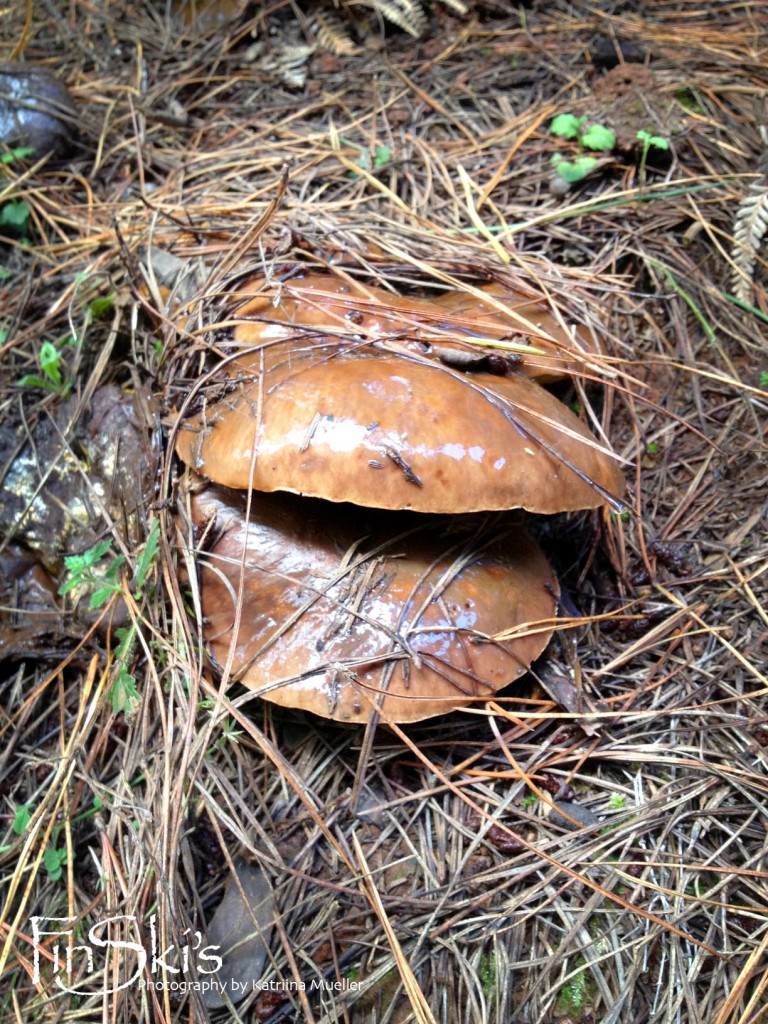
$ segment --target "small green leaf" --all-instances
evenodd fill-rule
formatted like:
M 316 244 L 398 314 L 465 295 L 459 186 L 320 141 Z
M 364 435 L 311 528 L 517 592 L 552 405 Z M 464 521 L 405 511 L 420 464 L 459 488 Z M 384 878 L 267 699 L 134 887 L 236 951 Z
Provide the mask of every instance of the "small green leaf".
M 112 313 L 115 303 L 115 294 L 111 293 L 110 295 L 97 297 L 92 300 L 89 307 L 91 315 L 94 320 L 99 320 L 104 319 Z
M 136 638 L 136 627 L 132 625 L 125 627 L 120 627 L 115 630 L 118 641 L 118 645 L 115 651 L 115 656 L 119 661 L 126 662 L 130 655 L 134 646 Z
M 110 550 L 112 546 L 112 539 L 107 539 L 95 545 L 81 554 L 70 555 L 64 557 L 65 568 L 71 577 L 59 588 L 59 594 L 65 594 L 84 582 L 83 576 L 99 562 Z
M 41 347 L 39 358 L 40 365 L 44 372 L 56 386 L 60 386 L 62 382 L 61 371 L 61 356 L 55 345 L 49 341 L 44 341 Z
M 580 157 L 573 161 L 563 161 L 557 164 L 557 174 L 567 182 L 571 183 L 575 183 L 584 179 L 597 164 L 596 158 L 584 156 Z
M 107 583 L 96 588 L 92 594 L 89 603 L 89 609 L 94 610 L 100 608 L 115 594 L 121 592 L 119 585 L 112 583 Z
M 22 231 L 25 227 L 30 215 L 30 208 L 28 204 L 22 200 L 5 203 L 0 209 L 0 226 L 9 227 Z
M 580 141 L 582 145 L 589 149 L 599 151 L 610 151 L 615 147 L 616 139 L 614 132 L 607 128 L 599 124 L 589 126 L 588 130 L 580 135 Z
M 114 583 L 116 582 L 119 574 L 119 572 L 125 561 L 125 557 L 121 555 L 112 560 L 106 571 L 105 576 L 106 578 Z
M 687 111 L 699 114 L 705 114 L 706 110 L 699 101 L 695 93 L 687 88 L 679 88 L 676 93 L 676 98 Z
M 32 816 L 34 806 L 30 803 L 20 804 L 15 810 L 12 827 L 13 831 L 16 835 L 21 835 L 26 831 Z
M 22 387 L 39 388 L 50 390 L 51 386 L 49 381 L 46 381 L 36 375 L 27 374 L 18 380 L 18 385 Z
M 67 861 L 67 854 L 66 850 L 60 850 L 53 848 L 48 848 L 43 855 L 43 862 L 50 877 L 51 881 L 58 881 L 62 876 L 62 867 Z
M 389 162 L 392 158 L 392 151 L 390 146 L 382 145 L 376 148 L 374 155 L 374 167 L 378 168 Z
M 141 700 L 141 695 L 137 688 L 135 678 L 122 666 L 109 690 L 108 696 L 112 703 L 112 709 L 115 714 L 121 712 L 130 713 Z
M 659 447 L 658 443 L 654 441 L 649 441 L 646 446 L 646 450 L 649 455 L 656 455 L 659 451 Z
M 663 137 L 653 135 L 644 130 L 639 130 L 636 135 L 637 140 L 641 142 L 646 147 L 651 147 L 666 151 L 670 145 L 669 140 Z
M 17 147 L 8 152 L 4 153 L 0 156 L 0 163 L 7 166 L 18 160 L 23 160 L 35 154 L 35 147 Z
M 137 561 L 134 573 L 134 580 L 138 594 L 142 591 L 147 579 L 148 574 L 157 554 L 160 536 L 160 524 L 158 519 L 154 517 L 145 546 Z
M 585 119 L 584 117 L 578 117 L 569 113 L 556 116 L 551 123 L 550 128 L 551 133 L 559 137 L 570 139 L 574 139 L 578 137 L 581 125 Z
M 5 267 L 0 267 L 0 281 L 5 280 L 13 276 L 13 271 Z
M 764 371 L 760 375 L 760 388 L 768 388 L 768 372 Z

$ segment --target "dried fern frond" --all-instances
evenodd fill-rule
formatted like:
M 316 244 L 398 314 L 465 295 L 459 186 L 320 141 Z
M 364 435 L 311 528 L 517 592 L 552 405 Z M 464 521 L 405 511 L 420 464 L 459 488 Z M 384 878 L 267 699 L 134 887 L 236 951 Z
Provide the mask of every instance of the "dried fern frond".
M 403 29 L 415 38 L 421 36 L 427 24 L 427 15 L 420 0 L 372 0 L 371 6 L 373 10 L 380 14 L 392 23 Z
M 351 15 L 360 10 L 370 11 L 400 28 L 415 38 L 420 37 L 426 29 L 428 21 L 426 4 L 429 0 L 319 0 L 328 8 L 332 7 L 336 11 L 346 11 Z M 340 55 L 357 52 L 357 48 L 339 19 L 328 10 L 314 8 L 309 24 L 316 37 L 318 42 L 322 47 Z M 468 8 L 464 0 L 441 0 L 439 1 L 459 15 L 467 15 Z
M 338 17 L 330 12 L 317 10 L 309 21 L 310 28 L 316 37 L 318 45 L 336 55 L 351 55 L 357 53 L 359 48 L 348 33 Z
M 733 234 L 736 244 L 731 253 L 734 265 L 732 273 L 732 292 L 741 301 L 751 305 L 753 296 L 753 277 L 757 251 L 768 229 L 768 186 L 761 183 L 757 188 L 753 186 L 750 194 L 740 204 L 734 224 Z
M 731 285 L 734 296 L 746 304 L 752 304 L 753 294 L 753 276 L 759 247 L 768 230 L 768 109 L 764 96 L 755 107 L 756 118 L 763 148 L 759 164 L 763 179 L 751 186 L 747 195 L 739 205 L 733 227 L 734 245 L 731 254 L 733 262 Z

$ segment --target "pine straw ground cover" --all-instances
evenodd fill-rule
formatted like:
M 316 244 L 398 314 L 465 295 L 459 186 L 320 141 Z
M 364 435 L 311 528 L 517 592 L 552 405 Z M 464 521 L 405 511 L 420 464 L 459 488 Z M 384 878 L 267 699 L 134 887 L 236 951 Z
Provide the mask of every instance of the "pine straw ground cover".
M 98 388 L 111 383 L 111 404 L 137 394 L 131 417 L 154 491 L 142 507 L 110 477 L 105 514 L 69 533 L 44 502 L 37 533 L 4 520 L 5 581 L 2 590 L 2 1020 L 446 1021 L 759 1022 L 768 1011 L 766 627 L 766 319 L 765 262 L 742 227 L 734 265 L 734 224 L 745 196 L 761 204 L 759 104 L 765 84 L 767 14 L 760 4 L 674 2 L 638 5 L 571 3 L 459 14 L 436 6 L 421 40 L 371 23 L 350 55 L 314 48 L 311 5 L 235 5 L 225 23 L 189 25 L 162 4 L 15 4 L 0 23 L 4 56 L 47 62 L 71 84 L 82 118 L 75 154 L 59 166 L 17 162 L 5 167 L 1 201 L 29 204 L 25 239 L 11 233 L 2 243 L 4 473 L 32 437 L 44 496 L 41 423 L 75 462 L 80 501 L 94 488 L 81 419 Z M 336 249 L 348 269 L 406 291 L 496 273 L 545 289 L 569 321 L 593 324 L 607 348 L 600 382 L 581 380 L 566 395 L 628 461 L 628 512 L 575 514 L 537 528 L 569 594 L 567 625 L 534 679 L 495 703 L 416 726 L 365 732 L 271 709 L 236 688 L 221 690 L 202 649 L 193 588 L 176 574 L 190 544 L 175 516 L 179 472 L 167 441 L 210 336 L 203 297 L 218 294 L 243 259 L 267 269 L 290 259 L 321 265 Z M 76 918 L 79 943 L 92 925 L 121 916 L 103 938 L 191 947 L 242 858 L 259 867 L 271 887 L 276 917 L 261 982 L 236 1009 L 209 1010 L 159 967 L 132 983 L 136 950 L 102 947 L 53 973 L 54 937 L 34 945 L 32 918 Z M 548 132 L 551 118 L 567 111 L 608 124 L 631 140 L 570 191 L 552 194 L 552 154 L 579 147 Z M 104 541 L 98 577 L 120 553 L 95 614 L 50 595 L 65 580 L 60 547 L 78 553 Z M 192 266 L 191 320 L 164 306 L 150 244 Z M 19 546 L 37 544 L 50 574 L 46 619 L 23 613 Z M 623 88 L 601 86 L 598 36 L 643 47 L 649 71 L 628 64 Z M 39 371 L 41 343 L 70 337 L 59 367 L 70 398 L 17 381 Z M 567 797 L 594 814 L 583 829 L 550 815 L 552 800 Z M 644 128 L 672 142 L 668 153 L 641 153 L 633 134 Z

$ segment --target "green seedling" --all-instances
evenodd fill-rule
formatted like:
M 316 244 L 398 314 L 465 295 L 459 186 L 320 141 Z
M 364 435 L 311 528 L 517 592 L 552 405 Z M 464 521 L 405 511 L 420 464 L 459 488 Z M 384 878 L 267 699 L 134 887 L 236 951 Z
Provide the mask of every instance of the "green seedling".
M 25 832 L 29 825 L 34 811 L 32 803 L 24 803 L 15 808 L 12 826 L 12 830 L 15 835 L 20 836 Z M 0 854 L 4 853 L 12 849 L 12 845 L 2 845 L 0 848 Z
M 217 723 L 220 730 L 220 736 L 208 750 L 207 753 L 211 754 L 222 748 L 227 742 L 236 744 L 241 736 L 244 734 L 244 730 L 238 728 L 235 720 L 230 717 L 224 717 Z M 211 713 L 216 706 L 217 702 L 211 698 L 205 698 L 199 702 L 199 709 Z
M 23 200 L 12 200 L 0 206 L 0 229 L 5 228 L 9 230 L 14 234 L 23 234 L 27 226 L 31 213 L 29 205 Z
M 379 145 L 374 152 L 374 167 L 378 168 L 390 162 L 392 158 L 392 151 L 390 146 L 384 145 Z
M 12 827 L 13 833 L 19 836 L 25 832 L 31 820 L 34 811 L 31 803 L 20 804 L 15 810 Z
M 661 136 L 656 136 L 645 130 L 641 130 L 636 133 L 636 138 L 642 145 L 642 149 L 639 168 L 639 175 L 641 180 L 645 180 L 645 173 L 648 155 L 651 149 L 655 149 L 661 151 L 668 151 L 670 145 L 669 140 Z
M 99 296 L 93 299 L 89 306 L 89 312 L 91 320 L 102 320 L 107 318 L 113 311 L 116 297 L 114 293 L 104 296 Z
M 134 592 L 137 599 L 141 598 L 149 573 L 157 555 L 160 537 L 160 521 L 156 517 L 152 522 L 147 540 L 142 551 L 137 559 L 133 577 Z
M 65 346 L 73 347 L 77 346 L 77 340 L 68 336 L 56 343 L 48 341 L 42 343 L 38 357 L 39 374 L 27 374 L 20 378 L 17 383 L 22 387 L 28 387 L 39 388 L 64 398 L 70 394 L 74 381 L 66 374 L 66 368 L 61 349 Z
M 12 235 L 24 235 L 31 215 L 31 210 L 28 204 L 23 200 L 11 199 L 0 206 L 0 235 L 4 230 Z M 6 151 L 0 154 L 0 168 L 9 166 L 17 161 L 25 159 L 35 153 L 34 148 L 28 147 L 18 147 Z
M 0 165 L 8 166 L 18 161 L 23 160 L 31 156 L 35 153 L 34 147 L 17 147 L 0 154 Z
M 90 609 L 97 609 L 103 606 L 113 594 L 120 593 L 122 588 L 118 578 L 120 570 L 125 561 L 122 555 L 110 559 L 109 564 L 97 571 L 100 565 L 111 552 L 112 540 L 108 538 L 79 555 L 65 556 L 64 563 L 69 576 L 59 589 L 59 594 L 64 595 L 79 587 L 91 588 L 92 592 L 89 604 Z
M 78 588 L 91 589 L 89 608 L 96 609 L 102 607 L 111 597 L 122 592 L 120 576 L 126 558 L 112 555 L 112 540 L 107 539 L 78 555 L 65 556 L 64 562 L 69 576 L 58 590 L 62 596 Z M 107 695 L 111 702 L 114 713 L 133 711 L 141 698 L 134 675 L 129 671 L 138 638 L 138 628 L 133 622 L 130 626 L 117 628 L 115 632 L 117 643 L 114 652 L 115 675 Z M 157 557 L 160 537 L 160 521 L 156 518 L 152 520 L 146 543 L 136 561 L 132 579 L 132 590 L 137 600 L 141 599 Z
M 45 852 L 43 856 L 43 863 L 47 871 L 51 881 L 56 882 L 61 879 L 63 872 L 63 867 L 67 862 L 67 853 L 66 849 L 58 849 L 54 847 L 49 847 Z
M 666 138 L 654 135 L 644 130 L 639 130 L 636 135 L 637 140 L 641 142 L 646 150 L 653 148 L 665 151 L 669 150 L 670 143 Z
M 562 114 L 554 118 L 550 126 L 551 133 L 561 138 L 576 141 L 583 147 L 594 151 L 609 152 L 615 147 L 616 143 L 615 133 L 610 129 L 598 123 L 591 123 L 585 127 L 586 116 L 578 117 L 572 114 Z
M 612 130 L 598 123 L 586 124 L 587 120 L 586 116 L 578 117 L 569 113 L 559 115 L 554 118 L 550 126 L 550 132 L 560 138 L 577 142 L 582 149 L 604 153 L 610 152 L 616 146 L 616 137 Z M 585 154 L 578 155 L 569 161 L 564 153 L 555 153 L 551 159 L 558 176 L 570 184 L 583 180 L 599 163 L 596 157 Z
M 624 809 L 626 802 L 624 795 L 617 793 L 613 793 L 609 799 L 608 804 L 609 809 L 614 810 L 619 810 Z
M 768 389 L 768 372 L 764 371 L 760 375 L 760 389 Z
M 118 628 L 115 632 L 119 642 L 115 649 L 114 656 L 117 667 L 117 672 L 107 695 L 111 701 L 114 714 L 121 712 L 128 713 L 133 711 L 140 701 L 141 695 L 137 686 L 135 676 L 129 672 L 127 666 L 132 658 L 137 638 L 137 628 L 133 623 L 131 626 Z
M 369 151 L 347 139 L 341 139 L 344 143 L 351 146 L 359 151 L 359 156 L 357 160 L 357 166 L 364 170 L 369 170 L 372 165 L 374 169 L 378 169 L 389 163 L 392 159 L 392 148 L 387 145 L 378 145 L 374 151 L 372 159 Z M 357 176 L 357 172 L 351 171 L 347 174 L 352 177 Z

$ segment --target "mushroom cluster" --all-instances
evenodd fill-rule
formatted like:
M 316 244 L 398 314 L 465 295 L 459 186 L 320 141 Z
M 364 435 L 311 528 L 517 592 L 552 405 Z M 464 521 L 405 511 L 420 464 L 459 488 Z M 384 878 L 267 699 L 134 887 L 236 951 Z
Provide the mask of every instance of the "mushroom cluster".
M 230 297 L 230 352 L 177 432 L 176 453 L 196 474 L 189 505 L 199 536 L 201 595 L 207 641 L 215 658 L 237 679 L 269 700 L 347 722 L 367 722 L 374 713 L 391 721 L 415 721 L 485 699 L 523 674 L 548 643 L 557 613 L 558 584 L 542 552 L 517 519 L 490 514 L 515 509 L 549 513 L 596 507 L 619 496 L 625 484 L 613 458 L 567 407 L 541 385 L 573 372 L 596 352 L 588 337 L 568 329 L 543 303 L 495 284 L 428 298 L 400 297 L 342 274 L 308 272 L 275 288 L 255 276 L 240 283 Z

